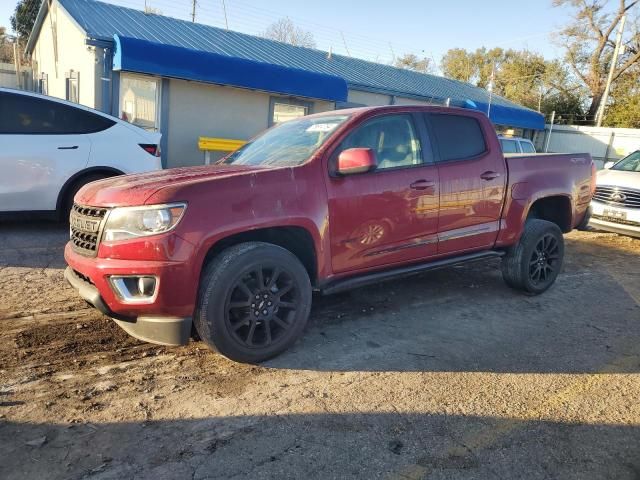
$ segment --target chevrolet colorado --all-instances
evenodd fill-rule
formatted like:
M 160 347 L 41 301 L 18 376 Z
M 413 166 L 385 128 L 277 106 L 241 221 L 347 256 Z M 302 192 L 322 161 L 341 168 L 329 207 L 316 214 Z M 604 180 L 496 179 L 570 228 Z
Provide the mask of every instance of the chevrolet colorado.
M 313 289 L 326 294 L 441 267 L 500 256 L 505 283 L 528 294 L 541 294 L 553 284 L 563 264 L 563 236 L 582 221 L 595 188 L 595 169 L 589 154 L 522 155 L 505 158 L 492 125 L 483 113 L 446 107 L 387 106 L 334 111 L 303 117 L 271 128 L 216 164 L 124 176 L 90 183 L 78 192 L 70 216 L 71 238 L 65 249 L 66 278 L 85 300 L 113 319 L 131 335 L 147 341 L 173 345 L 187 343 L 193 330 L 211 347 L 237 362 L 259 362 L 281 353 L 301 335 L 309 316 Z

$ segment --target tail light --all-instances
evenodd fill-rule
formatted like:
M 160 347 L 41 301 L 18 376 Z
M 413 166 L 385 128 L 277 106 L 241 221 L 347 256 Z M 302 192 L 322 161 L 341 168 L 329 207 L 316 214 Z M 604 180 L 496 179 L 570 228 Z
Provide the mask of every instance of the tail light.
M 160 157 L 160 146 L 155 144 L 139 144 L 141 148 L 147 152 L 148 153 L 156 157 Z
M 595 192 L 596 188 L 596 177 L 597 179 L 596 170 L 596 166 L 594 162 L 592 160 L 591 165 L 591 196 L 593 196 Z

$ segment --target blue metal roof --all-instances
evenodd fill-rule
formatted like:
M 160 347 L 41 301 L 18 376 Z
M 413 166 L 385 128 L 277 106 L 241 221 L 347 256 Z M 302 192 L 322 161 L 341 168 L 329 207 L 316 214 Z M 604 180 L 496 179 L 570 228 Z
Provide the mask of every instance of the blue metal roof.
M 489 93 L 485 90 L 463 82 L 335 54 L 328 56 L 327 52 L 288 44 L 202 24 L 194 23 L 92 0 L 58 0 L 62 5 L 91 38 L 110 40 L 116 35 L 205 52 L 343 78 L 351 88 L 425 100 L 445 101 L 449 97 L 453 105 L 469 106 L 468 100 L 485 112 L 489 102 Z M 496 123 L 518 127 L 544 129 L 544 118 L 541 114 L 496 95 L 492 95 L 490 118 Z M 36 21 L 35 36 L 38 25 Z
M 346 81 L 340 77 L 235 57 L 132 38 L 114 35 L 115 47 L 113 62 L 113 69 L 135 72 L 153 74 L 165 77 L 177 78 L 240 87 L 338 102 L 346 101 L 348 91 Z

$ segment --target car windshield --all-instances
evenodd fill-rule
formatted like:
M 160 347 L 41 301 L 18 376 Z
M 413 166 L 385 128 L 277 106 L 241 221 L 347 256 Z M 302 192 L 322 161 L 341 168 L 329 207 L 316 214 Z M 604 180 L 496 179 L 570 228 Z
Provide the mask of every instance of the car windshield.
M 285 122 L 270 129 L 222 160 L 221 163 L 227 164 L 282 167 L 287 166 L 296 166 L 305 162 L 332 134 L 348 117 L 348 115 L 328 115 L 317 117 L 305 117 Z
M 614 170 L 633 172 L 640 172 L 640 150 L 639 150 L 629 155 L 614 165 L 611 169 Z

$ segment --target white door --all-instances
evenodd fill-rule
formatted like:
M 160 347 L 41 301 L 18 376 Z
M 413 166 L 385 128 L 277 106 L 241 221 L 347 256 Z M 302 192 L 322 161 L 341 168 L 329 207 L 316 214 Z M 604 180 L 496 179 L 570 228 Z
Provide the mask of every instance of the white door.
M 59 192 L 68 179 L 87 165 L 91 148 L 89 135 L 81 133 L 82 127 L 78 124 L 81 120 L 78 114 L 84 112 L 71 106 L 29 95 L 0 91 L 0 195 L 0 211 L 30 211 L 55 210 Z

